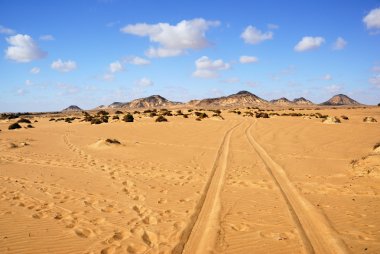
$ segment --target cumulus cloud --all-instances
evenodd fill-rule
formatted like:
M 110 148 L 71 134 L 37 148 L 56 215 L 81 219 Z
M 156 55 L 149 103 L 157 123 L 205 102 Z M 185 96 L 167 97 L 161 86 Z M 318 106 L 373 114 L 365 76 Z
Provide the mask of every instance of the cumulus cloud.
M 340 50 L 344 49 L 347 44 L 347 41 L 342 38 L 343 37 L 338 37 L 334 43 L 333 48 L 335 50 Z
M 75 94 L 79 92 L 79 88 L 75 86 L 69 84 L 63 83 L 59 83 L 55 86 L 59 89 L 60 89 L 59 95 L 64 95 Z
M 372 69 L 373 72 L 379 72 L 380 74 L 380 66 L 373 66 Z
M 146 87 L 153 86 L 154 82 L 153 84 L 153 81 L 145 77 L 144 77 L 140 79 L 135 82 L 136 85 L 140 87 Z
M 230 68 L 229 64 L 220 59 L 213 61 L 206 56 L 202 56 L 202 57 L 198 59 L 195 61 L 196 69 L 193 73 L 193 76 L 199 78 L 214 78 L 218 77 L 218 73 L 219 71 L 226 70 Z
M 109 27 L 114 27 L 114 26 L 119 24 L 120 23 L 119 19 L 118 21 L 112 21 L 107 23 L 106 26 Z
M 55 40 L 54 36 L 47 34 L 48 35 L 43 35 L 38 38 L 41 40 L 46 41 L 50 41 Z
M 150 64 L 150 61 L 146 59 L 140 57 L 134 56 L 130 56 L 132 57 L 128 57 L 123 60 L 127 63 L 135 65 L 146 65 Z
M 325 87 L 326 91 L 330 94 L 336 94 L 340 92 L 342 88 L 342 86 L 340 85 L 333 84 L 335 85 L 332 85 Z
M 5 57 L 9 59 L 13 60 L 17 62 L 22 62 L 24 63 L 43 58 L 48 54 L 41 50 L 34 41 L 29 35 L 18 34 L 13 36 L 6 38 L 6 40 L 10 45 L 5 51 Z
M 168 57 L 177 56 L 185 53 L 189 49 L 201 49 L 210 45 L 205 36 L 206 31 L 211 27 L 217 26 L 221 23 L 218 21 L 208 21 L 201 18 L 190 20 L 184 20 L 175 25 L 171 25 L 167 23 L 150 24 L 140 23 L 132 25 L 128 25 L 122 28 L 121 32 L 143 37 L 148 36 L 151 42 L 158 43 L 159 47 L 150 47 L 145 54 L 150 57 Z
M 257 87 L 258 85 L 258 83 L 253 81 L 246 81 L 245 84 L 250 87 Z
M 76 62 L 71 60 L 65 61 L 60 60 L 62 59 L 58 59 L 51 64 L 51 68 L 61 72 L 69 72 L 75 70 L 77 67 Z
M 253 56 L 241 56 L 239 60 L 240 63 L 245 64 L 258 62 L 258 58 Z
M 16 94 L 20 96 L 22 96 L 26 94 L 27 92 L 28 91 L 22 88 L 18 89 L 17 88 Z
M 107 81 L 113 81 L 114 79 L 114 75 L 110 73 L 107 73 L 102 76 L 102 80 Z
M 312 50 L 320 47 L 325 41 L 326 40 L 322 37 L 314 37 L 306 36 L 301 39 L 301 40 L 294 48 L 294 50 L 298 52 L 302 52 Z
M 10 35 L 15 33 L 16 32 L 12 29 L 5 27 L 1 25 L 0 26 L 0 34 L 5 34 Z
M 30 80 L 25 80 L 25 85 L 28 86 L 32 86 L 33 84 L 34 83 Z
M 322 80 L 332 80 L 332 76 L 329 74 L 325 74 L 322 78 Z
M 275 24 L 267 24 L 267 28 L 271 30 L 279 29 L 279 25 Z
M 120 62 L 121 61 L 117 61 L 110 63 L 109 67 L 109 71 L 112 73 L 116 73 L 122 71 L 123 71 L 124 67 L 123 66 Z
M 363 21 L 368 29 L 380 29 L 380 7 L 378 8 L 372 9 L 363 19 Z
M 241 82 L 239 78 L 235 77 L 230 77 L 232 78 L 228 78 L 221 81 L 224 83 L 231 84 L 236 84 Z
M 241 38 L 246 42 L 244 43 L 253 44 L 258 44 L 266 40 L 271 40 L 273 37 L 273 32 L 269 31 L 264 33 L 258 29 L 250 25 L 251 26 L 246 27 L 242 34 L 241 33 Z
M 41 73 L 40 72 L 40 68 L 36 67 L 33 67 L 30 71 L 30 73 L 35 74 Z
M 157 48 L 151 47 L 144 53 L 149 57 L 154 58 L 172 57 L 176 56 L 181 55 L 184 51 L 180 49 L 159 48 Z
M 380 88 L 380 75 L 376 75 L 372 77 L 369 79 L 369 82 L 373 85 L 378 88 Z

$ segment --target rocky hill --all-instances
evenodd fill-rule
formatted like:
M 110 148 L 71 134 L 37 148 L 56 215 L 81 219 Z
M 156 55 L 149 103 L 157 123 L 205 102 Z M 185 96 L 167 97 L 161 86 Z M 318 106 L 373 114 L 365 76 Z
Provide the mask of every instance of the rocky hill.
M 339 94 L 332 97 L 332 98 L 325 102 L 321 103 L 321 105 L 337 106 L 346 105 L 360 105 L 362 104 L 358 102 L 343 94 Z
M 267 101 L 247 91 L 239 91 L 241 92 L 227 96 L 219 97 L 215 98 L 211 98 L 200 100 L 193 100 L 187 103 L 187 105 L 197 107 L 235 107 L 256 106 L 267 105 L 268 103 Z
M 72 105 L 62 110 L 62 112 L 76 112 L 81 111 L 83 110 L 79 107 L 75 105 Z
M 303 97 L 299 97 L 301 98 L 295 98 L 293 101 L 294 104 L 299 105 L 314 105 L 314 103 L 309 100 L 308 100 Z
M 287 106 L 294 105 L 294 102 L 291 101 L 284 97 L 278 99 L 272 100 L 269 102 L 275 105 L 283 106 Z
M 125 103 L 123 103 L 117 104 L 122 108 L 134 109 L 141 108 L 153 108 L 166 107 L 170 107 L 182 104 L 182 103 L 170 101 L 163 97 L 159 95 L 154 95 L 147 97 L 133 100 L 133 101 Z

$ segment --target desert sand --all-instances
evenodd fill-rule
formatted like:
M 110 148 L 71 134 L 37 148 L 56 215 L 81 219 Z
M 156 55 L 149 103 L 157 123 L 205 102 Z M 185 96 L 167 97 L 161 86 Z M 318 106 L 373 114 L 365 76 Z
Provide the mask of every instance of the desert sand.
M 244 117 L 226 110 L 222 111 L 223 120 L 214 116 L 196 122 L 195 117 L 167 116 L 168 122 L 156 123 L 153 118 L 137 115 L 133 123 L 118 121 L 97 125 L 75 120 L 71 123 L 50 121 L 47 115 L 32 117 L 33 128 L 8 130 L 8 126 L 18 120 L 1 120 L 0 128 L 0 253 L 380 253 L 380 150 L 373 147 L 380 141 L 380 107 L 324 109 L 316 110 L 275 111 L 280 113 L 318 113 L 339 117 L 341 123 L 324 124 L 320 118 L 304 116 L 295 117 L 274 115 L 269 118 Z M 373 116 L 378 122 L 371 123 L 363 122 L 363 117 Z M 121 144 L 108 143 L 105 139 L 117 139 Z M 348 116 L 348 120 L 341 119 L 342 115 Z

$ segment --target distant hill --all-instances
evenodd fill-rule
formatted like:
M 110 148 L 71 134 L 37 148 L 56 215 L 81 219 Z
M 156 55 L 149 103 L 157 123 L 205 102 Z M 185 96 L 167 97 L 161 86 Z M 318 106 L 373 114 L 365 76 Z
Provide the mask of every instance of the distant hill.
M 115 102 L 111 104 L 107 107 L 112 108 L 120 108 L 126 103 L 119 102 Z
M 170 101 L 163 97 L 159 95 L 153 95 L 148 97 L 136 99 L 129 102 L 121 103 L 123 102 L 115 102 L 109 105 L 107 108 L 125 108 L 129 109 L 150 108 L 171 107 L 173 106 L 182 104 L 182 103 Z
M 293 104 L 294 103 L 297 105 L 314 105 L 314 103 L 309 100 L 308 100 L 303 97 L 299 97 L 301 98 L 296 98 L 293 100 Z
M 312 102 L 304 98 L 305 97 L 296 98 L 292 101 L 291 101 L 284 97 L 282 97 L 282 98 L 274 100 L 272 100 L 269 102 L 275 105 L 284 106 L 292 106 L 296 105 L 296 106 L 315 105 Z
M 284 97 L 278 99 L 272 100 L 269 102 L 275 105 L 283 106 L 287 106 L 294 105 L 294 102 L 291 101 Z
M 321 105 L 337 106 L 346 105 L 360 105 L 362 104 L 358 102 L 343 94 L 339 94 L 332 97 L 332 98 L 325 102 L 321 103 Z
M 83 110 L 79 107 L 75 105 L 72 105 L 62 110 L 62 112 L 76 112 L 81 111 Z
M 267 105 L 268 103 L 269 102 L 247 91 L 239 91 L 241 92 L 227 96 L 219 97 L 215 98 L 211 98 L 200 100 L 193 100 L 186 103 L 190 106 L 201 107 L 231 107 L 250 106 Z
M 182 103 L 170 101 L 163 97 L 159 95 L 153 95 L 148 97 L 137 99 L 136 99 L 123 105 L 123 108 L 128 108 L 132 109 L 139 108 L 146 108 L 165 107 L 169 107 L 182 104 Z

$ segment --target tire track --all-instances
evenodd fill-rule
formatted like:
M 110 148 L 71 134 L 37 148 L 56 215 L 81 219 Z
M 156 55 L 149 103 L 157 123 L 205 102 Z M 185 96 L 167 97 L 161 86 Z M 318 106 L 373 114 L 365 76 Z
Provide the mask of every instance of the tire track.
M 221 206 L 220 201 L 220 194 L 223 187 L 228 158 L 230 139 L 233 131 L 240 123 L 232 127 L 225 133 L 215 159 L 211 173 L 202 195 L 187 227 L 182 234 L 180 241 L 174 249 L 172 253 L 191 253 L 189 254 L 205 252 L 206 250 L 214 247 L 218 235 L 219 225 L 219 218 Z
M 306 253 L 348 253 L 347 248 L 341 239 L 337 235 L 325 216 L 319 212 L 313 205 L 300 194 L 288 178 L 283 168 L 275 162 L 272 159 L 259 143 L 254 139 L 250 132 L 253 125 L 252 123 L 245 131 L 246 136 L 253 149 L 255 150 L 266 166 L 266 168 L 276 184 L 279 188 L 286 202 L 291 215 L 297 227 L 305 249 Z

